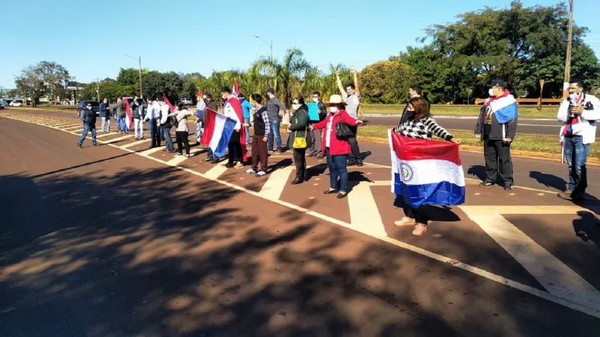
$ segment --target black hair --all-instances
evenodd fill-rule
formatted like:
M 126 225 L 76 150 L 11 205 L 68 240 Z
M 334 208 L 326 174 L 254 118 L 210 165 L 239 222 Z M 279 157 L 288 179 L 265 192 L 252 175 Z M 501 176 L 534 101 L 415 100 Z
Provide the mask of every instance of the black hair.
M 243 93 L 239 93 L 238 96 L 238 98 L 245 98 L 244 94 Z
M 177 105 L 178 110 L 184 110 L 186 106 L 185 105 L 183 102 L 179 102 Z
M 579 79 L 575 78 L 569 81 L 570 84 L 576 84 L 581 88 L 585 90 L 583 81 Z
M 220 91 L 223 93 L 223 92 L 226 93 L 231 94 L 232 92 L 230 88 L 228 87 L 222 87 L 224 88 Z
M 422 95 L 422 90 L 419 84 L 414 84 L 410 86 L 410 90 L 411 89 L 417 93 L 418 95 Z
M 206 93 L 205 92 L 204 97 L 211 99 L 212 99 L 212 95 L 210 93 Z
M 308 108 L 306 104 L 305 103 L 304 97 L 300 95 L 296 98 L 301 107 L 300 108 L 300 109 L 304 109 L 304 110 L 308 111 Z
M 262 104 L 262 100 L 263 100 L 262 96 L 259 94 L 253 94 L 251 97 L 253 101 L 257 102 L 258 104 Z
M 321 95 L 319 91 L 315 91 L 314 93 L 313 91 L 313 95 L 318 95 L 320 98 Z
M 348 84 L 344 87 L 346 88 L 350 87 L 351 89 L 355 90 L 355 85 L 351 83 L 349 84 Z

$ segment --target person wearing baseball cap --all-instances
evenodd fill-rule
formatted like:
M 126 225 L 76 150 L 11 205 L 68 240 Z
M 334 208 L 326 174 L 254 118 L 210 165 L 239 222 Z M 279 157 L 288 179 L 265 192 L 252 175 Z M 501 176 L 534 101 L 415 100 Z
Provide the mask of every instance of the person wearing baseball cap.
M 495 185 L 499 174 L 505 190 L 511 190 L 514 182 L 513 177 L 513 169 L 512 160 L 510 154 L 510 147 L 515 138 L 516 134 L 518 119 L 518 109 L 515 98 L 506 88 L 506 84 L 500 79 L 494 79 L 490 84 L 489 97 L 481 108 L 475 131 L 475 137 L 482 140 L 484 149 L 485 167 L 485 173 L 486 177 L 480 185 L 485 187 Z

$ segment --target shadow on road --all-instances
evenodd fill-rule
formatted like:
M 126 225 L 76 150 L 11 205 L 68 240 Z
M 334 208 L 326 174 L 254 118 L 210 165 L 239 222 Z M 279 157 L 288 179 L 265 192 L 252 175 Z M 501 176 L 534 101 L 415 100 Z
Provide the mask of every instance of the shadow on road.
M 534 179 L 539 183 L 545 185 L 543 186 L 550 187 L 556 189 L 560 191 L 566 191 L 566 181 L 562 178 L 555 176 L 556 175 L 542 173 L 538 171 L 530 171 L 530 177 Z

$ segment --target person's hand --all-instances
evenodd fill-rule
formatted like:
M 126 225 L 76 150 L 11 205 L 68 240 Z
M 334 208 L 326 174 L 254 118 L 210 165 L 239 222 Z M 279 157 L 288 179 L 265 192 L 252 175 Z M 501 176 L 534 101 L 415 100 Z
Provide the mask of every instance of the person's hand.
M 512 139 L 510 138 L 505 138 L 504 137 L 503 142 L 507 143 L 511 143 L 512 141 Z
M 571 108 L 571 110 L 572 114 L 577 115 L 581 115 L 583 111 L 584 111 L 583 106 L 575 106 Z
M 236 128 L 238 129 L 234 129 L 234 131 L 239 132 L 240 130 L 240 128 Z
M 477 139 L 481 139 L 481 134 L 475 134 L 475 138 Z
M 354 75 L 355 74 L 357 74 L 357 70 L 352 69 L 350 72 Z
M 311 131 L 315 129 L 314 128 L 311 124 L 309 127 L 309 128 Z
M 268 140 L 268 137 L 264 136 L 263 138 L 263 142 L 265 142 L 265 144 Z
M 462 141 L 460 140 L 462 139 L 452 138 L 451 141 L 452 142 L 458 145 L 460 145 Z
M 365 123 L 361 120 L 357 120 L 356 123 L 358 125 L 362 125 Z

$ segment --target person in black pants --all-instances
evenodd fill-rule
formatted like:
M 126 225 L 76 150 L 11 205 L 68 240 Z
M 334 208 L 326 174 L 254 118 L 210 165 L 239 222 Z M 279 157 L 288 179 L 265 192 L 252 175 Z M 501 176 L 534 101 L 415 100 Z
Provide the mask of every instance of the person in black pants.
M 308 175 L 306 167 L 306 150 L 311 142 L 311 138 L 309 126 L 308 108 L 302 95 L 293 101 L 292 108 L 294 110 L 294 114 L 290 121 L 288 129 L 289 134 L 287 147 L 293 150 L 293 156 L 296 169 L 296 178 L 290 183 L 293 185 L 299 184 L 308 180 Z M 297 138 L 303 145 L 303 147 L 294 146 Z
M 508 122 L 503 124 L 499 123 L 492 108 L 492 101 L 503 98 L 510 95 L 505 88 L 505 84 L 500 80 L 494 80 L 490 92 L 490 96 L 482 108 L 478 120 L 475 131 L 475 136 L 483 141 L 485 164 L 485 173 L 486 177 L 480 186 L 490 186 L 495 184 L 499 174 L 505 190 L 511 190 L 514 183 L 513 174 L 513 167 L 510 152 L 510 147 L 516 135 L 518 118 L 515 118 Z

